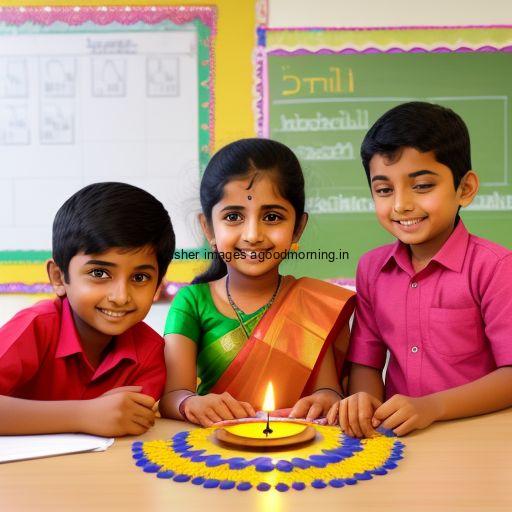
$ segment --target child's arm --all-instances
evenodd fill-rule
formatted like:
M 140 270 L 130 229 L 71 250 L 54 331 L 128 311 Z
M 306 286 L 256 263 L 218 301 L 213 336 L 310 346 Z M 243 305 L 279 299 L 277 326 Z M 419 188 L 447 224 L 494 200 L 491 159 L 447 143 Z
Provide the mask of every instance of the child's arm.
M 374 416 L 374 426 L 381 424 L 386 428 L 392 429 L 398 435 L 404 435 L 416 429 L 424 428 L 436 421 L 453 419 L 483 414 L 503 409 L 512 406 L 512 367 L 502 367 L 481 378 L 469 383 L 454 388 L 417 398 L 413 398 L 401 395 L 395 395 L 377 409 Z
M 356 393 L 363 392 L 372 396 L 381 401 L 384 399 L 384 385 L 382 377 L 382 370 L 375 368 L 355 363 L 352 363 L 350 371 L 349 384 L 349 394 L 352 395 Z
M 152 397 L 120 388 L 118 392 L 113 391 L 96 399 L 84 400 L 54 401 L 42 401 L 28 400 L 4 396 L 0 396 L 0 435 L 20 435 L 71 432 L 80 432 L 109 437 L 127 435 L 138 435 L 143 433 L 154 424 L 154 413 L 152 409 L 155 402 Z
M 195 395 L 197 376 L 196 369 L 197 347 L 195 342 L 183 335 L 177 334 L 167 334 L 165 338 L 165 355 L 167 370 L 166 389 L 160 401 L 159 408 L 163 417 L 185 420 L 207 427 L 218 421 L 254 416 L 255 412 L 252 406 L 248 403 L 235 400 L 229 393 L 216 394 L 212 393 L 203 396 Z
M 307 421 L 311 421 L 321 416 L 325 416 L 333 404 L 338 401 L 341 395 L 341 389 L 338 381 L 332 347 L 329 347 L 324 356 L 319 369 L 316 380 L 313 383 L 313 393 L 300 399 L 291 410 L 289 417 L 296 418 L 306 418 Z
M 370 437 L 376 434 L 372 424 L 372 419 L 376 410 L 382 403 L 384 392 L 384 384 L 382 378 L 382 370 L 362 365 L 356 363 L 352 363 L 350 372 L 349 383 L 349 396 L 340 402 L 333 405 L 327 416 L 328 423 L 332 425 L 339 421 L 340 426 L 344 432 L 351 436 L 360 437 Z
M 351 364 L 349 379 L 349 396 L 340 402 L 333 405 L 327 416 L 329 424 L 339 423 L 341 427 L 348 435 L 360 437 L 376 435 L 371 423 L 374 411 L 381 405 L 384 394 L 384 386 L 382 378 L 382 369 L 385 364 L 387 348 L 380 332 L 372 296 L 371 290 L 375 283 L 375 269 L 379 268 L 372 253 L 368 253 L 359 260 L 356 276 L 356 286 L 357 292 L 355 313 L 347 357 Z

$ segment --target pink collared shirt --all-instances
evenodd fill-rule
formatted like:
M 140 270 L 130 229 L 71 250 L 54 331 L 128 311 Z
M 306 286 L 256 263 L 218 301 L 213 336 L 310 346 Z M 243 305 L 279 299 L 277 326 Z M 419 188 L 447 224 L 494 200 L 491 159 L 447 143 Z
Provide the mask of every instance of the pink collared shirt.
M 400 242 L 374 249 L 363 256 L 358 265 L 356 281 L 357 295 L 356 315 L 347 359 L 353 362 L 380 369 L 384 367 L 387 349 L 391 353 L 385 381 L 386 399 L 397 393 L 415 397 L 433 393 L 473 381 L 503 366 L 512 365 L 512 251 L 487 240 L 469 234 L 460 220 L 450 237 L 425 269 L 417 273 L 413 270 L 408 247 Z
M 129 385 L 141 385 L 143 392 L 158 400 L 163 392 L 166 376 L 163 339 L 153 329 L 141 322 L 115 338 L 109 350 L 97 368 L 92 367 L 84 354 L 67 299 L 45 300 L 21 311 L 0 329 L 0 395 L 37 400 L 70 400 L 95 398 L 114 388 Z

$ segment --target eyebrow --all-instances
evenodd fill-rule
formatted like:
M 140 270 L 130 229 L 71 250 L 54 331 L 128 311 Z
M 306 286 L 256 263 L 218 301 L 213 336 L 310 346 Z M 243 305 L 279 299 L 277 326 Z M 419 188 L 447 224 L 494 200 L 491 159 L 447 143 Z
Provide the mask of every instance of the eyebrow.
M 438 173 L 428 170 L 419 170 L 408 174 L 409 179 L 410 178 L 415 178 L 422 175 L 431 175 L 438 176 Z M 377 175 L 373 177 L 372 176 L 371 182 L 378 181 L 378 180 L 385 181 L 390 181 L 390 177 L 383 175 Z
M 414 178 L 423 175 L 433 175 L 438 176 L 438 173 L 435 172 L 430 170 L 420 170 L 409 174 L 408 176 L 411 178 Z
M 285 211 L 289 211 L 284 206 L 277 204 L 269 204 L 267 205 L 262 205 L 261 209 L 267 210 L 274 209 Z M 245 207 L 240 205 L 228 205 L 222 209 L 221 212 L 223 212 L 227 210 L 233 210 L 240 211 L 245 210 Z
M 89 260 L 84 264 L 87 265 L 96 265 L 108 267 L 117 267 L 118 265 L 112 262 L 101 260 L 97 260 L 91 259 L 93 260 Z M 135 270 L 156 270 L 155 266 L 150 264 L 143 264 L 135 267 Z

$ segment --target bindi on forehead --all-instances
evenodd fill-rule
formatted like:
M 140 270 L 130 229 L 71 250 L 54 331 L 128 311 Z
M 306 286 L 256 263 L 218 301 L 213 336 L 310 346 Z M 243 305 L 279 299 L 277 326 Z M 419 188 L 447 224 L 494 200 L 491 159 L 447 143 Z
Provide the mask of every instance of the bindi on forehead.
M 250 190 L 253 187 L 255 179 L 256 179 L 257 175 L 256 173 L 255 175 L 253 175 L 249 183 L 246 188 L 246 190 Z M 248 195 L 247 198 L 250 202 L 253 198 L 253 196 L 252 195 Z

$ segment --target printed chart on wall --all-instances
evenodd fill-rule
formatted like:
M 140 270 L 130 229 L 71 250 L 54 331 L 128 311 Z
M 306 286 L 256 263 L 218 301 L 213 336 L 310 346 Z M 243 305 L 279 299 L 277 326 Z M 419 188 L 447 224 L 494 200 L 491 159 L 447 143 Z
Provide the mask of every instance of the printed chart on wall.
M 216 17 L 215 7 L 111 7 L 105 8 L 54 7 L 50 8 L 2 8 L 0 13 L 0 182 L 2 193 L 0 204 L 0 260 L 5 261 L 36 261 L 49 256 L 53 215 L 65 199 L 85 185 L 100 181 L 123 181 L 142 187 L 160 199 L 171 214 L 179 248 L 201 247 L 202 239 L 190 228 L 198 208 L 197 195 L 201 170 L 209 158 L 213 129 L 213 51 Z
M 481 180 L 480 191 L 472 206 L 461 215 L 471 232 L 512 248 L 512 171 L 510 167 L 512 84 L 512 27 L 481 28 L 431 28 L 344 30 L 260 29 L 257 61 L 258 133 L 285 142 L 296 152 L 305 170 L 307 185 L 307 209 L 310 214 L 310 222 L 303 239 L 304 260 L 287 263 L 293 273 L 333 278 L 349 278 L 354 276 L 358 258 L 368 250 L 393 239 L 376 222 L 369 189 L 360 159 L 360 145 L 367 130 L 385 111 L 400 103 L 417 100 L 441 104 L 455 110 L 467 122 L 472 144 L 472 163 Z

